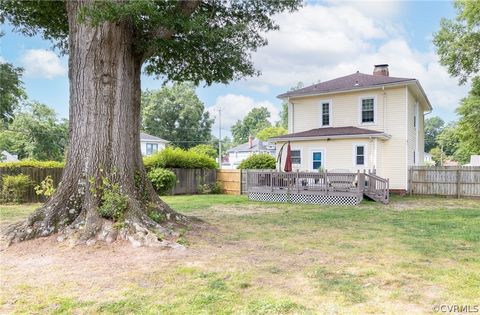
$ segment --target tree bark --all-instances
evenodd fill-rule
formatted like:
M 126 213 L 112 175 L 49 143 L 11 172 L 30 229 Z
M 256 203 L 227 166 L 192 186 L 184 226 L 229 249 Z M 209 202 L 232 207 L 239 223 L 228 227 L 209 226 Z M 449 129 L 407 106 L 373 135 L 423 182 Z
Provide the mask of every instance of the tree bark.
M 41 208 L 35 211 L 27 220 L 8 227 L 3 235 L 3 241 L 8 244 L 60 232 L 59 239 L 70 239 L 77 242 L 113 241 L 117 239 L 127 239 L 136 245 L 171 245 L 175 239 L 175 227 L 186 222 L 186 218 L 176 213 L 158 197 L 147 178 L 143 164 L 140 148 L 140 99 L 141 93 L 140 78 L 143 55 L 134 51 L 134 27 L 128 19 L 113 23 L 107 22 L 94 26 L 87 22 L 78 24 L 77 17 L 83 1 L 71 1 L 66 4 L 69 20 L 70 139 L 70 143 L 62 179 L 53 197 Z M 118 186 L 117 196 L 126 199 L 127 206 L 119 210 L 121 214 L 116 225 L 111 219 L 100 216 L 99 208 L 106 202 L 102 197 L 114 185 Z

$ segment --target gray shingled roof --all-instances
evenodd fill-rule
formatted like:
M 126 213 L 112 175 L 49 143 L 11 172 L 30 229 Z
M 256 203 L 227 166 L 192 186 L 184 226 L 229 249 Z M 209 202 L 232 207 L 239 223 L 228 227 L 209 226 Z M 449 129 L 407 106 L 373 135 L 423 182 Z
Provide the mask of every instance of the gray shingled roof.
M 157 141 L 162 142 L 168 142 L 170 141 L 161 138 L 144 133 L 140 133 L 140 139 L 143 140 Z
M 267 142 L 263 142 L 255 138 L 252 142 L 252 148 L 249 147 L 249 143 L 244 143 L 234 147 L 228 150 L 227 153 L 230 152 L 240 152 L 259 151 L 266 151 L 270 150 L 267 147 L 269 143 Z
M 356 72 L 356 73 L 320 83 L 278 95 L 278 98 L 282 98 L 298 96 L 304 96 L 314 94 L 319 94 L 339 91 L 343 91 L 359 89 L 384 85 L 412 81 L 416 81 L 416 79 L 410 78 L 402 78 L 379 75 L 373 75 Z
M 383 132 L 368 129 L 353 127 L 352 125 L 347 127 L 334 127 L 318 128 L 305 131 L 301 132 L 293 133 L 273 138 L 269 139 L 272 140 L 281 139 L 300 138 L 317 137 L 340 136 L 370 135 L 383 134 Z

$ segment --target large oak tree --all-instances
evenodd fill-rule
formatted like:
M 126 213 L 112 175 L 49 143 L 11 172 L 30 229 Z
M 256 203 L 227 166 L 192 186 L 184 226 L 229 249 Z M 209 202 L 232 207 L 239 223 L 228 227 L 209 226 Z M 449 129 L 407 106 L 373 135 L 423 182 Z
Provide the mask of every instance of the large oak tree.
M 9 227 L 3 234 L 3 240 L 9 243 L 60 232 L 68 238 L 87 243 L 97 240 L 127 239 L 137 244 L 168 244 L 167 240 L 174 240 L 174 227 L 185 219 L 157 197 L 146 177 L 141 157 L 139 140 L 140 120 L 140 76 L 143 65 L 147 73 L 159 76 L 167 80 L 213 83 L 218 82 L 226 83 L 231 80 L 256 74 L 249 53 L 268 43 L 263 36 L 265 32 L 277 28 L 272 17 L 279 12 L 296 9 L 301 3 L 297 0 L 260 0 L 248 1 L 199 0 L 171 1 L 166 0 L 106 1 L 81 0 L 75 1 L 41 1 L 8 0 L 0 2 L 0 18 L 12 24 L 15 29 L 26 35 L 42 34 L 44 38 L 53 40 L 56 46 L 69 55 L 70 105 L 70 145 L 62 181 L 53 197 L 25 221 Z

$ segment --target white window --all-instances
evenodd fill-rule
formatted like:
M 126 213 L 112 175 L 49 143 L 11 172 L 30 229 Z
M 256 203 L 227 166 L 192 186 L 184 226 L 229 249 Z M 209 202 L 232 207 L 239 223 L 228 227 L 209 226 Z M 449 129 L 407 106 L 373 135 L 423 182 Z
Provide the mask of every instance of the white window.
M 360 166 L 365 166 L 366 153 L 365 146 L 363 145 L 356 145 L 355 148 L 354 155 L 355 165 Z
M 291 156 L 292 164 L 301 164 L 301 151 L 299 150 L 291 150 Z
M 331 124 L 331 110 L 332 112 L 331 105 L 331 101 L 322 101 L 321 104 L 321 126 L 330 126 Z
M 374 123 L 375 121 L 375 98 L 373 97 L 363 97 L 365 98 L 361 98 L 360 107 L 360 120 L 362 124 L 365 123 Z
M 157 152 L 158 150 L 158 144 L 152 143 L 146 143 L 146 155 L 150 155 Z

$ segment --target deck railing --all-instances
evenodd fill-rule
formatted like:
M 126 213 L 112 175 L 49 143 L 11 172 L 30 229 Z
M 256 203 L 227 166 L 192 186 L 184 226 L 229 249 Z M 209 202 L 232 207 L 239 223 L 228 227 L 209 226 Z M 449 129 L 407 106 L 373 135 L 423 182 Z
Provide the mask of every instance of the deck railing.
M 364 173 L 365 179 L 365 183 L 364 193 L 369 197 L 377 201 L 387 204 L 389 201 L 389 180 L 382 178 L 378 176 L 373 173 L 369 172 L 370 173 Z
M 248 192 L 273 193 L 304 193 L 320 195 L 356 196 L 364 194 L 377 201 L 384 203 L 388 203 L 389 199 L 389 181 L 378 176 L 371 172 L 367 173 L 357 172 L 358 173 L 336 172 L 295 172 L 261 171 L 248 171 L 246 182 Z
M 248 171 L 247 188 L 249 192 L 263 192 L 284 191 L 289 192 L 312 191 L 316 191 L 320 194 L 326 194 L 338 192 L 363 192 L 363 185 L 358 185 L 359 181 L 359 176 L 363 178 L 363 173 L 337 173 L 321 172 L 317 173 L 311 172 L 291 172 L 261 171 L 257 172 L 253 171 Z

